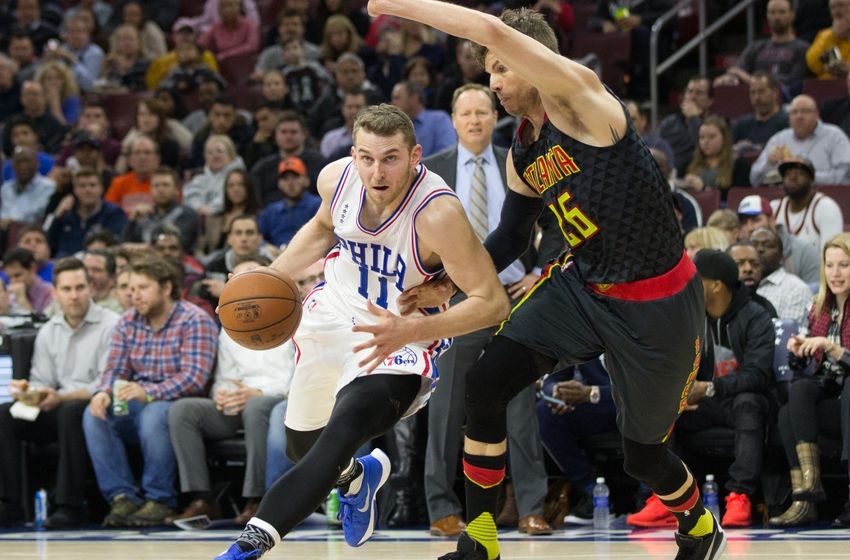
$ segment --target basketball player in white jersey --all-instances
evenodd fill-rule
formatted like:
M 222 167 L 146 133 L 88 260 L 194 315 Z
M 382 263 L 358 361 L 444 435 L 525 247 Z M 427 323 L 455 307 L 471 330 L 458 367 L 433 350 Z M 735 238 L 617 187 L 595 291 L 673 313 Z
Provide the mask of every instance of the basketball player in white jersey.
M 421 153 L 410 118 L 392 105 L 365 108 L 354 123 L 352 156 L 330 164 L 320 173 L 317 187 L 323 202 L 316 216 L 301 229 L 271 266 L 293 277 L 325 254 L 325 281 L 304 297 L 302 321 L 293 339 L 297 350 L 297 362 L 286 415 L 287 453 L 298 464 L 274 484 L 265 495 L 256 514 L 233 545 L 219 559 L 257 559 L 320 505 L 334 485 L 338 487 L 345 540 L 352 546 L 360 546 L 371 536 L 375 521 L 375 495 L 389 475 L 389 461 L 380 449 L 357 461 L 351 457 L 360 446 L 390 429 L 397 421 L 424 406 L 438 376 L 434 365 L 439 352 L 448 346 L 447 338 L 497 324 L 508 313 L 508 301 L 489 256 L 477 239 L 454 192 L 420 164 Z M 400 318 L 396 299 L 403 291 L 446 272 L 469 297 L 449 310 L 419 310 Z M 372 334 L 379 325 L 382 335 Z

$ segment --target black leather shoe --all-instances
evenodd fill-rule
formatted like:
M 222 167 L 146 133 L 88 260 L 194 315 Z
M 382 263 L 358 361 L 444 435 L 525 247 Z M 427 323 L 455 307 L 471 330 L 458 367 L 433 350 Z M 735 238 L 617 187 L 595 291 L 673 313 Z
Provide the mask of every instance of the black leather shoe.
M 850 499 L 845 504 L 844 508 L 842 512 L 833 522 L 833 527 L 838 528 L 850 528 Z
M 59 506 L 55 512 L 46 519 L 45 523 L 45 527 L 51 529 L 64 529 L 77 528 L 86 524 L 88 520 L 83 510 L 78 508 L 63 506 Z

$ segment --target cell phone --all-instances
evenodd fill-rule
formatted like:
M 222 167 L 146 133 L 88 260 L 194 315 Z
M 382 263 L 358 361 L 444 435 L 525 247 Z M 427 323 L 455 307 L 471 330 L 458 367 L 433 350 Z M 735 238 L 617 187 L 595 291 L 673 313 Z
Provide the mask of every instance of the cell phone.
M 556 405 L 568 407 L 570 405 L 564 401 L 556 398 L 552 396 L 545 394 L 541 394 L 541 398 L 545 401 Z

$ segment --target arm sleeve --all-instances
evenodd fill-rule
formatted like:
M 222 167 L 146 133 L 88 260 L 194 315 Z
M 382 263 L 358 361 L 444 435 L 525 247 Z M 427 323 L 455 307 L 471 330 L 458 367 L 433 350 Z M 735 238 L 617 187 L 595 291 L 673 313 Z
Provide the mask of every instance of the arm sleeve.
M 498 272 L 502 271 L 523 254 L 528 248 L 534 225 L 542 209 L 542 200 L 535 197 L 527 197 L 508 189 L 501 213 L 499 225 L 485 240 L 484 246 L 490 255 Z

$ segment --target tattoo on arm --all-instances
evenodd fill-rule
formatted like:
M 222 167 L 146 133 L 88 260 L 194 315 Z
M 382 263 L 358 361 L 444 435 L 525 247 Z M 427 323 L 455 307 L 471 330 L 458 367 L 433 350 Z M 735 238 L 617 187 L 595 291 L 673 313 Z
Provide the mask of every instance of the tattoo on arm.
M 613 143 L 616 144 L 621 140 L 621 137 L 617 130 L 616 130 L 614 126 L 609 124 L 609 128 L 611 132 L 611 135 Z

